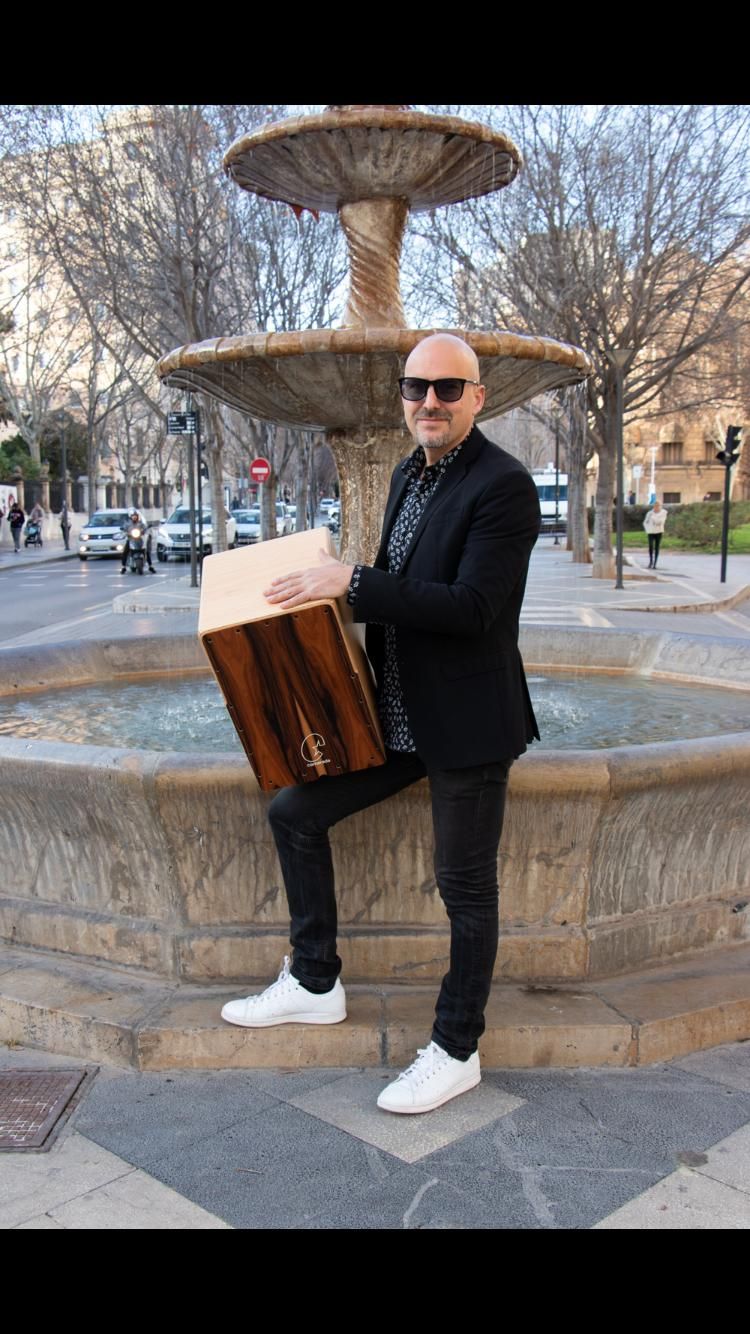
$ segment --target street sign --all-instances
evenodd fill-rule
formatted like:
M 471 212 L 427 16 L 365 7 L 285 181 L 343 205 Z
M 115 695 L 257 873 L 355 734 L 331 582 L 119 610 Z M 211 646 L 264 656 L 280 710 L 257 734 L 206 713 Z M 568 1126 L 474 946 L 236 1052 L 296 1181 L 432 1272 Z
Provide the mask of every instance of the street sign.
M 262 483 L 268 480 L 271 473 L 271 467 L 269 461 L 264 458 L 261 457 L 254 459 L 250 466 L 250 476 L 254 482 Z
M 641 465 L 634 465 L 632 469 L 632 475 L 634 479 L 639 479 L 643 473 L 643 469 Z
M 197 432 L 197 426 L 198 412 L 189 412 L 187 413 L 169 413 L 167 416 L 167 435 L 173 435 L 190 434 L 195 435 Z

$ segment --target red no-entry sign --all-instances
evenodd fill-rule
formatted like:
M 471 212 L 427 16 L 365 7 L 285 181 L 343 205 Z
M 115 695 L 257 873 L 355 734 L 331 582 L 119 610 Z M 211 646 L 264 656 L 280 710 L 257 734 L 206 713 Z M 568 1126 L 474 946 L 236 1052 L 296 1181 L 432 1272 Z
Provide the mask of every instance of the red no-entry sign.
M 254 459 L 250 466 L 250 475 L 254 482 L 261 483 L 266 482 L 271 472 L 271 466 L 267 459 L 261 457 Z

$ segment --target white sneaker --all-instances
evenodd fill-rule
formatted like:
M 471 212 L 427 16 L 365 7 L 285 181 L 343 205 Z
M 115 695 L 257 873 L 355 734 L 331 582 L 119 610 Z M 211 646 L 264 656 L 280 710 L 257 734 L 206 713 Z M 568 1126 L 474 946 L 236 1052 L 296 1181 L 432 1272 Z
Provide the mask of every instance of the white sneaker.
M 433 1041 L 424 1049 L 419 1049 L 417 1059 L 391 1084 L 383 1090 L 377 1100 L 378 1107 L 394 1113 L 415 1114 L 431 1111 L 453 1098 L 477 1086 L 481 1079 L 479 1056 L 475 1051 L 466 1062 L 452 1058 Z
M 259 994 L 226 1003 L 221 1012 L 221 1017 L 229 1023 L 247 1027 L 264 1027 L 287 1023 L 320 1024 L 334 1024 L 346 1019 L 346 1005 L 344 989 L 338 977 L 332 990 L 322 994 L 311 993 L 290 972 L 290 958 L 285 956 L 282 969 L 276 981 Z

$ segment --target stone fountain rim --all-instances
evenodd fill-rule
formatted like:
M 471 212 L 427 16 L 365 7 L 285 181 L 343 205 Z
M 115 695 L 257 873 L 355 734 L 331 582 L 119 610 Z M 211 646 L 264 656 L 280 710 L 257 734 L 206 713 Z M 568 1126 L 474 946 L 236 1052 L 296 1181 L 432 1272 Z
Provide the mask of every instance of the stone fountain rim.
M 7 666 L 0 679 L 0 697 L 47 690 L 71 688 L 109 680 L 122 682 L 167 675 L 210 672 L 197 637 L 181 636 L 195 660 L 176 664 L 174 635 L 149 637 L 149 658 L 153 661 L 162 649 L 173 658 L 169 665 L 147 669 L 122 662 L 131 654 L 134 663 L 142 662 L 144 640 L 140 638 L 62 641 L 50 644 L 2 649 L 0 661 Z M 519 761 L 531 782 L 549 776 L 550 783 L 560 783 L 563 773 L 584 770 L 594 788 L 609 782 L 615 769 L 621 781 L 631 776 L 637 782 L 659 762 L 684 764 L 688 756 L 707 766 L 722 760 L 731 766 L 732 757 L 750 758 L 750 731 L 605 748 L 528 751 Z M 122 747 L 0 736 L 0 759 L 35 761 L 112 770 L 144 761 L 152 772 L 223 771 L 234 777 L 243 772 L 254 787 L 256 782 L 244 756 L 227 752 L 155 751 L 134 747 Z M 747 641 L 721 636 L 689 635 L 677 631 L 606 629 L 565 626 L 565 636 L 596 641 L 605 638 L 633 645 L 642 640 L 648 650 L 661 641 L 687 641 L 705 651 L 707 643 L 727 650 L 747 653 Z M 698 687 L 718 683 L 712 678 L 691 677 L 687 673 L 643 672 L 635 665 L 594 668 L 618 675 L 653 675 L 654 679 L 669 679 Z M 89 671 L 62 682 L 58 679 L 38 680 L 47 660 L 58 671 L 82 656 L 90 661 Z M 538 662 L 525 650 L 525 664 L 528 670 L 589 671 L 578 664 Z M 750 691 L 750 681 L 719 683 L 740 693 Z M 36 678 L 34 685 L 18 686 L 26 673 Z M 545 633 L 548 627 L 528 624 L 524 629 Z M 11 681 L 13 662 L 21 669 Z M 112 667 L 109 676 L 101 668 Z
M 460 117 L 373 106 L 346 110 L 331 110 L 274 122 L 235 140 L 225 154 L 223 160 L 224 171 L 235 184 L 264 198 L 296 206 L 313 207 L 318 211 L 335 212 L 340 204 L 347 201 L 343 195 L 334 203 L 321 204 L 318 196 L 312 205 L 301 182 L 293 197 L 289 188 L 277 194 L 245 184 L 234 174 L 241 165 L 239 159 L 260 149 L 274 147 L 285 140 L 308 136 L 330 136 L 332 132 L 354 129 L 397 130 L 415 130 L 471 140 L 483 147 L 509 156 L 513 165 L 512 173 L 506 181 L 499 182 L 492 188 L 500 189 L 511 183 L 523 166 L 523 157 L 515 143 L 505 134 L 475 121 L 467 121 Z M 430 191 L 430 198 L 423 203 L 409 199 L 410 211 L 419 211 L 458 201 L 453 188 L 443 200 L 439 189 Z M 392 188 L 389 194 L 375 197 L 409 197 L 410 182 L 405 179 L 402 188 Z
M 586 353 L 573 345 L 544 336 L 515 333 L 508 330 L 474 331 L 457 328 L 402 329 L 369 327 L 270 332 L 215 337 L 175 348 L 158 361 L 156 369 L 160 378 L 168 382 L 168 376 L 177 371 L 197 369 L 205 365 L 313 355 L 361 356 L 382 353 L 406 356 L 424 339 L 436 333 L 450 333 L 465 340 L 480 358 L 512 358 L 520 361 L 549 362 L 579 371 L 582 378 L 594 372 L 592 362 Z

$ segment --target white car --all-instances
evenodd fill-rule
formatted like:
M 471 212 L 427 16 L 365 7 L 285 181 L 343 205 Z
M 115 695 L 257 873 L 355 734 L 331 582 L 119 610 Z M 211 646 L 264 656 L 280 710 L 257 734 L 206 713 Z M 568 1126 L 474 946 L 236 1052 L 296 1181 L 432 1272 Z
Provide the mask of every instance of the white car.
M 238 510 L 233 513 L 237 523 L 237 545 L 243 545 L 260 541 L 260 511 L 257 505 L 245 510 Z M 277 536 L 286 535 L 294 531 L 294 522 L 285 503 L 276 501 L 276 524 Z
M 320 514 L 327 514 L 331 508 L 335 506 L 339 503 L 336 498 L 330 497 L 321 499 L 318 507 Z
M 159 561 L 167 561 L 171 558 L 190 558 L 190 511 L 188 507 L 178 507 L 169 518 L 159 526 L 156 541 L 156 554 Z M 210 555 L 213 548 L 213 532 L 211 511 L 204 509 L 202 513 L 202 529 L 203 555 Z M 226 508 L 227 545 L 231 549 L 236 545 L 237 524 Z M 198 515 L 196 511 L 196 542 L 198 539 Z
M 134 507 L 95 511 L 80 531 L 78 548 L 79 560 L 85 561 L 93 557 L 107 557 L 121 556 L 126 543 L 126 531 L 130 525 L 130 515 Z

